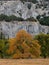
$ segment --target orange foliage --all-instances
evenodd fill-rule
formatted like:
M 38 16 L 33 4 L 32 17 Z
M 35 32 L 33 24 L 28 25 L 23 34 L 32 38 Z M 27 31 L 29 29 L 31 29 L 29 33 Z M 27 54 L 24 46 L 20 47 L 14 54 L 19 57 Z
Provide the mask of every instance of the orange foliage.
M 8 54 L 13 53 L 13 52 L 15 49 L 15 38 L 11 38 L 13 39 L 9 39 L 9 49 L 7 51 Z
M 16 37 L 12 39 L 9 39 L 9 49 L 7 51 L 8 54 L 13 54 L 12 57 L 13 58 L 25 58 L 32 57 L 33 59 L 33 56 L 38 57 L 40 56 L 40 45 L 39 45 L 37 40 L 33 40 L 33 38 L 30 34 L 23 30 L 20 30 L 16 35 Z M 21 51 L 22 51 L 22 52 L 21 53 Z
M 16 35 L 16 40 L 20 42 L 18 43 L 24 43 L 22 42 L 27 40 L 30 41 L 32 40 L 32 36 L 24 30 L 20 30 Z

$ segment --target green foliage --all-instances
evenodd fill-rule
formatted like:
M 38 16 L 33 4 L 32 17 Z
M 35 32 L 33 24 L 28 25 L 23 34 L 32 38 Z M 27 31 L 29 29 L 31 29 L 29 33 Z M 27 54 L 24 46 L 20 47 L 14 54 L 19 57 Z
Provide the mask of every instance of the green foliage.
M 41 47 L 41 56 L 45 58 L 49 57 L 49 34 L 40 34 L 35 37 L 40 43 Z
M 16 16 L 12 15 L 8 17 L 13 21 L 14 20 L 16 20 Z
M 4 21 L 8 22 L 13 21 L 24 21 L 24 19 L 20 17 L 17 17 L 14 15 L 9 16 L 2 14 L 0 16 L 0 21 Z
M 35 4 L 36 2 L 37 4 L 37 0 L 21 0 L 19 1 L 26 2 L 31 2 Z
M 3 14 L 1 14 L 0 17 L 0 21 L 3 21 L 5 19 L 5 15 Z
M 15 15 L 6 16 L 8 15 L 1 14 L 0 17 L 0 21 L 4 21 L 8 22 L 13 21 L 35 21 L 37 20 L 32 17 L 29 18 L 24 20 L 24 19 L 20 17 L 16 17 Z M 28 7 L 30 10 L 31 6 L 31 5 L 29 5 Z M 20 13 L 19 12 L 19 14 L 20 14 Z
M 39 20 L 41 16 L 39 14 L 37 17 L 38 21 Z
M 43 18 L 39 18 L 42 16 L 39 16 L 41 15 L 37 16 L 37 20 L 38 19 L 40 24 L 49 26 L 49 16 L 44 16 Z
M 40 24 L 44 25 L 48 25 L 49 27 L 49 17 L 45 17 L 41 19 L 40 20 Z
M 37 3 L 37 0 L 31 0 L 33 4 L 34 2 L 34 4 Z
M 6 51 L 8 48 L 8 41 L 6 40 L 1 39 L 3 40 L 1 40 L 0 38 L 0 58 L 7 58 L 6 55 L 7 57 Z
M 9 16 L 2 14 L 0 16 L 0 21 L 8 21 L 6 22 L 11 21 L 9 17 Z
M 14 16 L 16 15 L 12 15 L 8 17 L 12 20 L 10 21 L 22 21 L 23 19 L 19 17 Z
M 0 39 L 5 39 L 5 35 L 1 32 L 0 33 Z
M 6 14 L 4 19 L 6 22 L 10 22 L 11 20 L 12 19 L 8 16 Z

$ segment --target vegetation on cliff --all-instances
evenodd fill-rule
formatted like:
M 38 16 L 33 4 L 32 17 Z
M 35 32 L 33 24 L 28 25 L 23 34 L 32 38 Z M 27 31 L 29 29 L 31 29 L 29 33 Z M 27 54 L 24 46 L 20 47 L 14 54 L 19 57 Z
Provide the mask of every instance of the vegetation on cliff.
M 43 25 L 49 26 L 49 16 L 44 16 L 43 14 L 43 17 L 39 15 L 38 17 L 37 15 L 37 18 L 40 24 Z
M 37 0 L 19 0 L 22 2 L 30 2 L 34 3 L 34 4 L 38 2 Z
M 37 20 L 32 17 L 26 19 L 20 18 L 22 17 L 17 17 L 14 15 L 6 16 L 8 15 L 1 14 L 0 17 L 0 21 L 4 21 L 8 22 L 15 21 L 35 21 Z
M 36 22 L 38 20 L 41 25 L 44 25 L 49 26 L 49 16 L 44 16 L 43 14 L 43 17 L 39 15 L 38 17 L 37 15 L 37 19 L 36 19 L 32 17 L 26 19 L 20 18 L 22 17 L 17 17 L 14 15 L 6 16 L 8 15 L 1 14 L 0 17 L 0 21 L 4 21 L 8 22 L 15 21 L 30 21 L 34 22 L 32 21 Z

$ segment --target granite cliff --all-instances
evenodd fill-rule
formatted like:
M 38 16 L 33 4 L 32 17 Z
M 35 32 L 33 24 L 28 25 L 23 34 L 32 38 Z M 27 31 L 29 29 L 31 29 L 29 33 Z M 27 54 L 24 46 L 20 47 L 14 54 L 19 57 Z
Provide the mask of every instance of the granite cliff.
M 0 34 L 2 32 L 5 36 L 7 38 L 11 38 L 15 37 L 17 32 L 20 30 L 22 30 L 22 29 L 26 31 L 32 35 L 36 35 L 40 33 L 45 33 L 45 34 L 49 33 L 49 26 L 43 26 L 41 25 L 37 22 L 32 22 L 26 21 L 20 22 L 22 21 L 18 22 L 19 21 L 11 22 L 2 22 L 4 21 L 0 22 Z
M 28 2 L 23 2 L 19 0 L 16 1 L 0 1 L 0 14 L 4 14 L 9 16 L 10 15 L 14 15 L 18 17 L 24 18 L 25 19 L 33 17 L 36 19 L 36 18 L 38 15 L 42 15 L 46 14 L 46 16 L 49 16 L 49 3 L 48 5 L 49 1 L 40 0 L 36 0 L 39 2 L 34 4 L 35 3 L 31 2 L 26 1 Z M 10 38 L 15 37 L 16 33 L 20 30 L 23 29 L 30 33 L 30 34 L 34 35 L 38 34 L 42 32 L 46 34 L 49 33 L 49 26 L 40 25 L 39 22 L 35 22 L 25 21 L 20 22 L 22 21 L 18 22 L 18 21 L 13 22 L 15 21 L 11 22 L 0 21 L 0 34 L 2 32 L 5 36 L 6 38 Z M 46 6 L 46 7 L 45 8 L 45 6 Z
M 25 19 L 32 17 L 36 18 L 38 15 L 42 15 L 46 14 L 46 16 L 49 16 L 49 1 L 41 0 L 36 0 L 39 2 L 35 3 L 34 3 L 30 0 L 23 0 L 28 2 L 23 2 L 19 0 L 14 0 L 16 1 L 0 1 L 0 14 L 13 15 L 18 16 L 16 17 L 21 17 Z M 30 3 L 30 1 L 31 1 L 31 2 Z

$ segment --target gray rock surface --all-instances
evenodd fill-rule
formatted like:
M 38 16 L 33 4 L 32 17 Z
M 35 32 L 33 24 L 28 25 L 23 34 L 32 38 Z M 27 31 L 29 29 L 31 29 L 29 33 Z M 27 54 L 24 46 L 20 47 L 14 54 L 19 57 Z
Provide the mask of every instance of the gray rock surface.
M 46 12 L 46 16 L 49 16 L 48 11 L 49 13 L 49 1 L 42 0 L 38 0 L 38 3 L 35 4 L 31 2 L 32 3 L 28 2 L 22 3 L 21 1 L 17 0 L 15 1 L 0 1 L 0 14 L 13 15 L 18 16 L 16 17 L 21 17 L 25 19 L 32 17 L 36 18 L 36 16 L 45 14 Z M 43 26 L 41 25 L 37 22 L 30 22 L 26 21 L 20 22 L 17 21 L 13 22 L 7 22 L 3 21 L 2 23 L 0 20 L 0 34 L 2 32 L 4 34 L 6 38 L 10 38 L 15 37 L 16 33 L 20 30 L 24 29 L 25 30 L 29 33 L 33 35 L 34 35 L 38 34 L 42 32 L 46 34 L 49 33 L 49 27 L 47 26 Z M 29 10 L 28 8 L 28 4 L 31 4 L 31 8 Z M 47 5 L 45 8 L 46 3 Z
M 16 15 L 17 17 L 21 17 L 25 19 L 32 17 L 36 18 L 36 16 L 45 14 L 45 12 L 48 17 L 49 13 L 48 15 L 49 10 L 49 1 L 47 2 L 43 0 L 38 0 L 38 3 L 35 4 L 31 2 L 30 4 L 30 2 L 26 2 L 22 3 L 21 1 L 17 0 L 15 1 L 0 1 L 0 14 L 12 15 Z M 31 4 L 31 8 L 29 9 L 28 10 L 28 5 Z M 46 3 L 47 5 L 45 8 Z
M 38 23 L 39 22 L 32 22 L 26 21 L 20 22 L 17 21 L 13 22 L 0 22 L 0 34 L 2 32 L 5 36 L 7 38 L 11 38 L 15 37 L 17 32 L 20 30 L 24 30 L 31 34 L 32 35 L 36 35 L 40 33 L 45 33 L 45 34 L 49 33 L 49 27 L 47 26 L 43 26 Z

